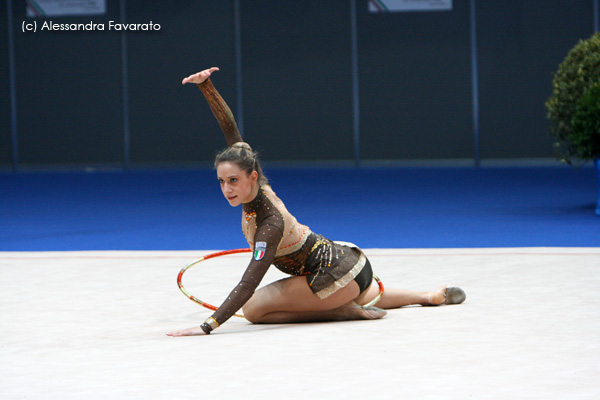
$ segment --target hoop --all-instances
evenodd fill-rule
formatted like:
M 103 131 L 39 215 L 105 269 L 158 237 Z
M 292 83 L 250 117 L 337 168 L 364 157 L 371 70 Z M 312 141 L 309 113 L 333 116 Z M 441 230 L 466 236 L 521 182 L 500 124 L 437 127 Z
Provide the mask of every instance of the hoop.
M 384 287 L 380 279 L 374 274 L 373 275 L 373 280 L 376 281 L 379 287 L 379 294 L 370 302 L 364 305 L 363 307 L 367 307 L 374 306 L 380 300 L 382 296 L 384 291 Z
M 191 300 L 206 308 L 215 311 L 219 308 L 215 306 L 203 301 L 192 295 L 186 290 L 182 283 L 182 278 L 184 273 L 193 266 L 209 259 L 232 254 L 252 252 L 252 248 L 244 248 L 242 249 L 236 249 L 223 251 L 214 253 L 204 256 L 192 261 L 181 269 L 177 277 L 177 284 L 182 293 Z M 370 302 L 364 305 L 364 307 L 369 307 L 375 305 L 382 297 L 384 290 L 383 284 L 377 276 L 373 273 L 373 280 L 376 281 L 379 287 L 379 294 Z M 244 318 L 243 314 L 233 314 L 237 317 Z
M 239 253 L 251 252 L 253 250 L 249 248 L 242 249 L 237 249 L 218 252 L 207 255 L 199 258 L 189 263 L 184 267 L 180 271 L 177 278 L 177 283 L 179 288 L 186 297 L 195 302 L 206 308 L 215 311 L 219 308 L 208 303 L 202 301 L 189 293 L 184 287 L 182 283 L 182 277 L 185 272 L 191 267 L 201 262 L 212 258 Z M 244 318 L 243 314 L 233 314 L 237 317 Z

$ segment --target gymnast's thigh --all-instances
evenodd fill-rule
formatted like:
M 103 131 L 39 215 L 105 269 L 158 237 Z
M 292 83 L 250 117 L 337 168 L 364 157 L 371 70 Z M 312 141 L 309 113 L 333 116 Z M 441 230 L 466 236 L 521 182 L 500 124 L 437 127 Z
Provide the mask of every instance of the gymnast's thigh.
M 312 292 L 304 276 L 292 276 L 272 283 L 256 291 L 252 297 L 243 308 L 244 312 L 260 311 L 263 314 L 276 311 L 299 312 L 327 310 L 334 309 L 348 303 L 354 299 L 359 295 L 359 288 L 356 282 L 352 281 L 347 285 L 326 298 L 322 299 Z

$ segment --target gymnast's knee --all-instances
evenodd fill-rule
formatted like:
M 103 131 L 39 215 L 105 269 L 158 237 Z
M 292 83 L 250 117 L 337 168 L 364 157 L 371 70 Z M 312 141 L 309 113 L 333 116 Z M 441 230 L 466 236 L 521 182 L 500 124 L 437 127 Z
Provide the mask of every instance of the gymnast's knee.
M 245 318 L 246 319 L 250 322 L 254 324 L 258 324 L 262 323 L 265 313 L 263 312 L 253 305 L 248 303 L 242 307 L 242 311 Z

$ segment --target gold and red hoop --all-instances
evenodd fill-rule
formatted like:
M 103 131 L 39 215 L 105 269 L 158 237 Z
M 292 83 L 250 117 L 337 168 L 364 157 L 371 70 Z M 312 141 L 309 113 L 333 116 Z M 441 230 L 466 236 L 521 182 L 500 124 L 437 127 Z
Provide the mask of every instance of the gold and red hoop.
M 253 250 L 249 248 L 242 249 L 229 250 L 213 253 L 199 258 L 189 263 L 184 267 L 180 271 L 177 278 L 177 283 L 179 288 L 186 297 L 195 302 L 206 308 L 215 311 L 219 308 L 215 306 L 203 301 L 192 295 L 186 290 L 182 283 L 182 277 L 185 272 L 191 267 L 209 259 L 232 254 L 251 252 Z M 233 314 L 237 317 L 244 318 L 243 314 Z
M 364 307 L 368 307 L 373 306 L 380 300 L 382 296 L 384 291 L 384 287 L 380 279 L 374 274 L 373 275 L 373 280 L 376 281 L 379 287 L 379 294 L 370 302 L 364 305 Z

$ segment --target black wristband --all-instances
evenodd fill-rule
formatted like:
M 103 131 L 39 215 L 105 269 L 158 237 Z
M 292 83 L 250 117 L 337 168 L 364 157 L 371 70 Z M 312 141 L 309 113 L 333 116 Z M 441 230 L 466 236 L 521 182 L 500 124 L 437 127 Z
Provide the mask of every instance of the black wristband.
M 211 333 L 212 329 L 207 323 L 204 323 L 200 325 L 201 328 L 207 335 Z

